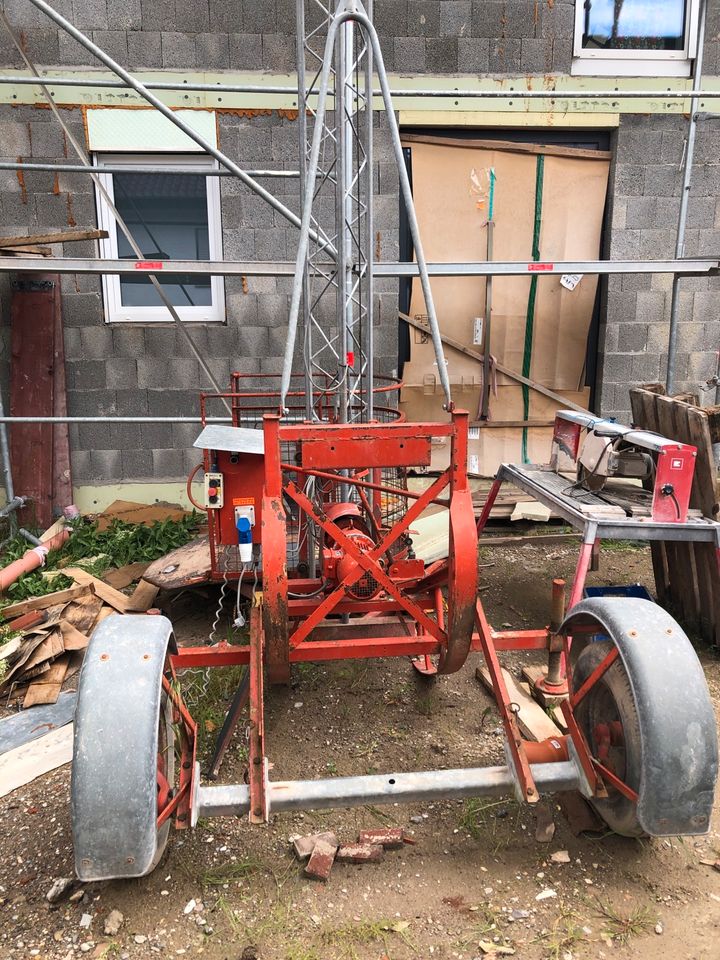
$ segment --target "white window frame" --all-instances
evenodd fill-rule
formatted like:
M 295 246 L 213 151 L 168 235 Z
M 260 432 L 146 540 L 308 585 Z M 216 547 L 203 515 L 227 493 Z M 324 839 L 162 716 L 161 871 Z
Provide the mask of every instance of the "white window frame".
M 572 75 L 599 76 L 631 76 L 648 77 L 669 76 L 690 77 L 692 61 L 697 53 L 697 41 L 699 14 L 699 0 L 685 0 L 687 25 L 684 50 L 604 50 L 583 48 L 582 43 L 584 28 L 584 0 L 575 0 L 575 22 L 573 60 L 571 71 Z
M 102 280 L 105 317 L 107 323 L 148 323 L 173 322 L 165 306 L 122 306 L 120 275 L 104 274 Z M 145 154 L 105 154 L 95 154 L 94 161 L 99 170 L 104 166 L 147 166 L 156 163 L 164 169 L 173 167 L 186 170 L 191 167 L 201 173 L 217 166 L 217 162 L 201 157 L 189 155 Z M 224 277 L 211 276 L 211 306 L 175 306 L 182 321 L 189 322 L 225 322 L 225 300 Z M 208 212 L 209 256 L 211 260 L 223 260 L 219 177 L 209 175 L 206 179 Z M 108 237 L 99 241 L 101 258 L 118 259 L 117 223 L 102 194 L 96 189 L 96 197 L 99 228 L 108 231 Z M 100 180 L 114 203 L 113 173 L 101 174 Z

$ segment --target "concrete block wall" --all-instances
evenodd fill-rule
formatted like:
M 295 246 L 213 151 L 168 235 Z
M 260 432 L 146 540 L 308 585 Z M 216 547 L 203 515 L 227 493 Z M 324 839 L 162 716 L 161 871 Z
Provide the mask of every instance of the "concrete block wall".
M 606 257 L 617 260 L 674 258 L 683 175 L 681 165 L 688 122 L 682 117 L 637 116 L 624 118 L 617 132 L 610 182 Z M 634 384 L 666 379 L 672 276 L 646 274 L 609 276 L 605 282 L 605 303 L 600 338 L 600 408 L 603 414 L 626 422 L 630 418 L 628 386 Z M 720 345 L 720 278 L 689 277 L 679 280 L 679 337 L 675 371 L 676 391 L 695 391 L 715 373 Z M 720 250 L 720 125 L 711 121 L 699 124 L 686 235 L 685 256 L 718 257 Z M 714 391 L 704 394 L 710 404 Z
M 101 280 L 95 276 L 69 275 L 61 277 L 64 322 L 69 416 L 198 416 L 200 390 L 213 391 L 181 332 L 171 322 L 146 325 L 133 323 L 107 324 L 104 319 Z M 240 277 L 226 279 L 226 323 L 192 324 L 187 328 L 220 384 L 229 386 L 231 370 L 254 375 L 281 372 L 292 280 L 286 277 L 248 277 L 244 286 Z M 76 484 L 108 483 L 123 480 L 172 480 L 184 478 L 199 456 L 191 447 L 200 427 L 185 424 L 115 425 L 88 424 L 71 426 L 73 478 Z M 96 203 L 92 178 L 81 174 L 25 173 L 21 180 L 12 172 L 3 178 L 0 193 L 0 234 L 33 233 L 96 225 Z M 224 254 L 228 259 L 295 260 L 298 229 L 235 179 L 221 178 L 221 202 Z M 218 115 L 220 148 L 247 168 L 292 167 L 298 134 L 296 121 L 275 112 L 248 117 L 230 113 Z M 49 111 L 25 106 L 0 108 L 0 142 L 4 160 L 21 156 L 40 161 L 64 156 L 62 133 Z M 391 153 L 385 123 L 377 129 L 375 226 L 378 246 L 384 259 L 398 259 L 398 203 L 396 178 L 388 174 Z M 379 374 L 392 374 L 397 368 L 397 287 L 385 280 L 376 293 L 376 369 Z M 294 213 L 299 213 L 298 182 L 278 179 L 271 188 Z M 94 241 L 54 246 L 57 256 L 98 256 Z M 78 139 L 83 140 L 81 111 L 67 109 L 62 116 Z M 2 337 L 9 336 L 9 283 L 4 282 Z M 8 353 L 0 350 L 0 366 Z
M 295 64 L 295 0 L 146 0 L 55 0 L 56 8 L 130 69 L 293 71 Z M 376 21 L 388 70 L 397 74 L 544 75 L 570 72 L 575 2 L 561 0 L 376 0 Z M 202 374 L 182 338 L 172 326 L 105 325 L 99 278 L 77 276 L 62 279 L 70 412 L 76 414 L 188 414 L 196 410 Z M 615 136 L 605 256 L 617 258 L 672 256 L 685 118 L 625 115 Z M 610 277 L 604 285 L 599 395 L 602 413 L 628 419 L 628 384 L 663 377 L 669 313 L 669 277 Z M 249 278 L 246 292 L 239 280 L 226 283 L 227 324 L 191 328 L 220 381 L 226 380 L 231 368 L 257 373 L 277 371 L 284 346 L 289 279 Z M 195 427 L 118 425 L 110 428 L 80 427 L 72 431 L 74 476 L 77 483 L 180 479 L 197 459 L 190 447 Z M 22 183 L 12 171 L 0 174 L 0 231 L 6 234 L 96 223 L 95 198 L 89 178 L 79 175 L 26 174 Z M 227 258 L 286 259 L 294 257 L 297 231 L 232 180 L 222 179 L 224 253 Z M 679 387 L 694 388 L 710 374 L 718 342 L 717 281 L 682 280 Z M 246 166 L 295 166 L 296 123 L 275 113 L 251 117 L 219 113 L 220 147 Z M 718 125 L 708 122 L 700 127 L 687 252 L 717 254 L 720 235 Z M 62 159 L 68 154 L 63 136 L 47 110 L 3 105 L 0 109 L 0 152 L 5 158 Z M 81 46 L 56 28 L 26 0 L 3 0 L 2 6 L 37 64 L 58 67 L 97 64 Z M 382 260 L 398 258 L 397 179 L 383 122 L 378 120 L 374 177 L 378 191 L 376 218 Z M 387 280 L 378 287 L 377 321 L 378 371 L 389 372 L 396 366 L 397 284 Z M 710 3 L 705 57 L 707 74 L 719 73 L 720 2 Z M 0 343 L 6 343 L 9 299 L 7 280 L 0 278 Z M 0 30 L 0 66 L 23 65 L 4 33 Z M 297 209 L 297 187 L 288 181 L 272 184 L 289 206 Z M 68 245 L 57 254 L 95 256 L 94 243 Z M 84 133 L 79 109 L 62 111 L 80 140 Z M 0 352 L 0 378 L 7 381 Z

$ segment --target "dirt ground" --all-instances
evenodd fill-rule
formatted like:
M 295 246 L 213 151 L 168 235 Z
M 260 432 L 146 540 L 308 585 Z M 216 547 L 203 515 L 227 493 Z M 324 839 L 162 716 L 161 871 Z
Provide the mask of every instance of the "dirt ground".
M 460 801 L 275 815 L 267 827 L 252 827 L 240 820 L 202 821 L 194 832 L 174 833 L 159 868 L 140 881 L 89 884 L 52 907 L 45 898 L 55 878 L 73 876 L 68 799 L 70 768 L 63 768 L 0 800 L 0 958 L 151 957 L 202 956 L 210 960 L 401 960 L 514 955 L 522 960 L 570 960 L 584 958 L 715 960 L 720 956 L 720 873 L 699 861 L 720 857 L 720 813 L 716 807 L 710 834 L 703 838 L 634 841 L 599 834 L 575 836 L 551 799 L 556 831 L 551 844 L 535 841 L 535 813 L 512 800 Z M 307 665 L 294 672 L 292 689 L 270 690 L 267 708 L 267 743 L 275 780 L 503 763 L 497 713 L 473 674 L 480 658 L 473 654 L 461 672 L 432 684 L 415 677 L 407 660 Z M 494 626 L 542 626 L 547 620 L 551 577 L 572 575 L 576 548 L 535 546 L 483 549 L 483 599 Z M 305 879 L 288 846 L 292 835 L 331 829 L 343 840 L 354 840 L 359 828 L 402 825 L 416 843 L 386 853 L 383 863 L 351 866 L 336 864 L 326 885 Z M 650 583 L 650 560 L 644 551 L 607 549 L 591 583 Z M 191 613 L 179 607 L 177 629 L 181 642 L 206 635 L 212 612 Z M 698 649 L 715 703 L 720 703 L 720 664 L 716 652 Z M 239 735 L 221 775 L 228 783 L 242 777 L 243 737 Z M 199 704 L 200 723 L 211 726 L 218 720 L 217 704 Z M 112 910 L 124 915 L 118 933 L 106 935 L 103 924 Z M 514 667 L 539 659 L 531 654 L 503 658 Z M 571 862 L 553 863 L 550 856 L 567 850 Z M 222 693 L 223 681 L 213 679 L 210 698 Z

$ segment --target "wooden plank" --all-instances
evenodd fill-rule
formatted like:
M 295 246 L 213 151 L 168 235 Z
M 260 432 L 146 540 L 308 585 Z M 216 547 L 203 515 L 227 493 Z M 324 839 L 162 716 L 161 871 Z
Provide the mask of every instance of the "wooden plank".
M 720 443 L 720 406 L 714 406 L 709 408 L 705 408 L 705 413 L 707 414 L 711 441 L 714 444 Z
M 696 446 L 698 451 L 691 501 L 692 506 L 700 508 L 704 516 L 716 520 L 720 519 L 718 508 L 720 497 L 718 489 L 717 471 L 714 461 L 709 417 L 705 410 L 689 407 L 686 411 L 690 442 Z M 701 629 L 704 638 L 720 646 L 720 572 L 713 544 L 694 544 L 694 555 L 699 597 Z
M 509 546 L 522 546 L 527 544 L 548 545 L 557 545 L 569 543 L 576 543 L 583 538 L 580 533 L 567 533 L 563 534 L 553 534 L 531 535 L 526 536 L 516 535 L 489 537 L 481 537 L 478 544 L 482 547 Z
M 82 583 L 69 588 L 39 597 L 33 598 L 6 606 L 1 610 L 2 616 L 5 620 L 33 611 L 45 609 L 56 604 L 66 603 L 79 598 L 88 592 L 88 587 Z
M 87 635 L 81 632 L 69 622 L 63 621 L 60 625 L 63 647 L 64 651 L 73 651 L 85 649 L 89 643 L 89 639 Z
M 70 654 L 66 654 L 54 661 L 50 668 L 39 681 L 31 683 L 23 701 L 23 710 L 41 704 L 55 704 L 61 692 L 63 683 L 67 672 L 70 660 Z
M 63 621 L 74 627 L 80 632 L 89 636 L 97 621 L 103 605 L 102 599 L 89 592 L 85 595 L 80 597 L 66 608 Z
M 105 618 L 111 615 L 114 615 L 118 612 L 110 606 L 103 606 L 98 615 L 96 623 L 96 626 L 100 624 Z
M 30 658 L 36 648 L 45 640 L 43 635 L 26 637 L 19 654 L 12 666 L 5 674 L 0 682 L 0 689 L 5 688 L 10 688 L 11 684 L 16 682 L 15 679 L 20 673 L 22 669 Z
M 154 584 L 142 579 L 130 597 L 127 612 L 146 612 L 153 604 L 159 592 L 159 588 Z
M 7 247 L 0 242 L 0 250 L 3 256 L 21 256 L 25 255 L 41 257 L 48 257 L 52 256 L 52 248 L 48 246 L 31 245 L 12 247 Z
M 14 416 L 52 416 L 54 404 L 55 301 L 57 295 L 54 285 L 40 277 L 36 279 L 19 281 L 12 293 L 10 314 L 11 322 L 10 412 Z M 17 512 L 21 522 L 28 527 L 36 526 L 47 527 L 52 521 L 52 491 L 53 487 L 52 460 L 53 426 L 49 423 L 15 423 L 10 426 L 10 453 L 16 491 L 29 498 L 29 504 Z
M 3 237 L 0 242 L 4 248 L 31 245 L 101 239 L 105 239 L 109 236 L 107 231 L 95 229 L 79 229 L 32 235 L 9 237 Z
M 572 402 L 566 398 L 533 380 L 507 368 L 504 364 L 496 362 L 495 367 L 497 371 L 559 403 L 559 409 L 570 409 L 584 413 L 591 413 L 586 408 Z M 441 341 L 461 353 L 482 363 L 484 359 L 483 354 L 468 347 L 456 340 L 441 332 Z M 399 317 L 413 327 L 429 335 L 429 327 L 421 323 L 403 312 L 399 311 Z
M 0 797 L 5 796 L 50 771 L 71 762 L 73 746 L 73 724 L 67 724 L 59 729 L 51 731 L 44 736 L 0 756 Z
M 145 572 L 144 579 L 161 589 L 168 590 L 176 590 L 210 581 L 211 567 L 209 541 L 207 535 L 193 539 L 187 544 L 172 551 L 164 557 L 153 562 Z
M 39 539 L 41 543 L 45 543 L 59 534 L 65 529 L 66 521 L 64 517 L 59 517 L 55 522 L 40 535 Z
M 510 701 L 517 704 L 520 708 L 517 717 L 519 728 L 526 738 L 535 741 L 541 741 L 548 738 L 561 735 L 561 731 L 535 700 L 530 695 L 521 684 L 517 684 L 511 674 L 504 667 L 502 671 Z M 476 669 L 476 676 L 494 696 L 490 674 L 486 667 Z
M 60 656 L 63 652 L 63 644 L 61 630 L 58 628 L 53 630 L 43 638 L 41 642 L 35 649 L 24 665 L 23 671 L 23 675 L 47 660 L 52 660 Z
M 594 150 L 582 148 L 546 145 L 541 145 L 512 141 L 476 139 L 453 138 L 428 134 L 410 134 L 402 133 L 402 143 L 425 143 L 464 148 L 475 148 L 535 155 L 569 157 L 583 159 L 612 159 L 612 153 L 608 151 Z
M 126 613 L 128 609 L 129 598 L 124 594 L 83 570 L 76 568 L 64 568 L 62 573 L 73 578 L 76 582 L 84 587 L 89 587 L 95 595 L 121 613 Z
M 142 577 L 149 566 L 149 562 L 135 562 L 107 572 L 102 579 L 112 587 L 119 590 L 123 589 Z

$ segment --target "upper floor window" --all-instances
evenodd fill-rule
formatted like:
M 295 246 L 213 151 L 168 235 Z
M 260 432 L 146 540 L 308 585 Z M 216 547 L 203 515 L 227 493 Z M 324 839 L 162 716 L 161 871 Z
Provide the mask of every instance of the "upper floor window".
M 581 75 L 648 76 L 689 76 L 691 71 L 691 62 L 696 53 L 699 0 L 576 0 L 576 11 L 573 73 Z
M 222 260 L 219 185 L 218 176 L 207 176 L 208 160 L 197 156 L 130 154 L 103 155 L 96 156 L 97 167 L 128 167 L 127 171 L 101 174 L 102 182 L 146 260 Z M 119 321 L 155 322 L 173 320 L 148 277 L 143 275 L 103 275 L 103 287 L 106 319 L 110 322 Z M 224 321 L 224 289 L 222 277 L 192 274 L 169 277 L 164 281 L 159 275 L 163 288 L 183 321 Z M 97 195 L 100 225 L 110 236 L 101 242 L 101 255 L 108 258 L 135 259 L 135 254 L 99 190 Z M 157 166 L 158 172 L 134 172 L 132 167 Z

